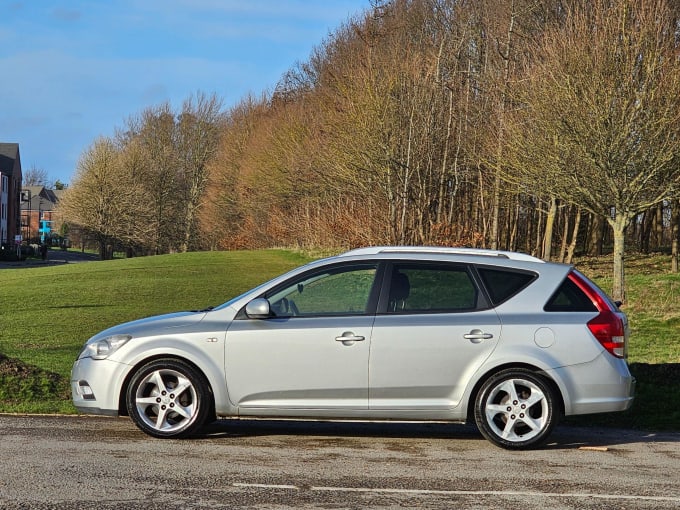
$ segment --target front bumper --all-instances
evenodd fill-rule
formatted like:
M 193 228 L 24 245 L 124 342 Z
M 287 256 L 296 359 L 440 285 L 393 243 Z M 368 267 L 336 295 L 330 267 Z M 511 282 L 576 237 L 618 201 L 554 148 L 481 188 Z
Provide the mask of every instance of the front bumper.
M 109 360 L 94 360 L 90 358 L 83 358 L 76 361 L 71 371 L 71 390 L 73 403 L 77 410 L 83 413 L 114 416 L 120 414 L 120 398 L 123 382 L 131 366 Z

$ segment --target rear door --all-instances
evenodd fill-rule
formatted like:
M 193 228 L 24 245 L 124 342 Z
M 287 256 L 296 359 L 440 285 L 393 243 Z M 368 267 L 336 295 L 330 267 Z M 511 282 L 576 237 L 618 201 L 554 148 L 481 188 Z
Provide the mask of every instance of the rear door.
M 377 316 L 374 325 L 369 365 L 369 407 L 372 411 L 401 410 L 444 410 L 457 406 L 469 379 L 493 351 L 500 338 L 501 328 L 499 318 L 480 291 L 473 272 L 468 266 L 448 263 L 395 262 L 388 269 Z

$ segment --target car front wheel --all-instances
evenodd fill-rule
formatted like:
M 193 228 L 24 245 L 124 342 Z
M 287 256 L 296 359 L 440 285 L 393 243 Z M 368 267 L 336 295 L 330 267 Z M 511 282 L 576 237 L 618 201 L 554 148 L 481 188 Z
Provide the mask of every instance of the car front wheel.
M 483 436 L 498 446 L 508 449 L 525 449 L 539 446 L 545 442 L 559 419 L 559 408 L 554 390 L 544 378 L 528 370 L 522 369 L 510 369 L 498 373 L 487 380 L 480 389 L 475 404 L 475 419 L 478 427 Z
M 151 436 L 162 438 L 174 438 L 188 436 L 197 431 L 207 420 L 211 407 L 211 398 L 208 384 L 203 375 L 190 365 L 180 360 L 172 359 L 159 359 L 151 362 L 141 367 L 133 376 L 128 387 L 126 402 L 129 415 L 140 429 Z

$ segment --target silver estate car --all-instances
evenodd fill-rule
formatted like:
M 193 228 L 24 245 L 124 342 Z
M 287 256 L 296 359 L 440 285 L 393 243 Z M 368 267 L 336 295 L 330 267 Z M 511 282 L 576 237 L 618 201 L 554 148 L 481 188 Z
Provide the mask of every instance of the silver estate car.
M 471 249 L 412 247 L 377 247 L 360 249 L 303 265 L 215 308 L 152 317 L 115 326 L 88 339 L 73 367 L 71 379 L 73 402 L 79 411 L 91 414 L 128 415 L 143 432 L 162 439 L 189 436 L 217 417 L 258 417 L 475 422 L 483 435 L 494 444 L 509 449 L 533 448 L 545 442 L 561 416 L 626 410 L 632 405 L 635 382 L 626 363 L 629 326 L 626 317 L 603 291 L 570 265 L 551 263 L 520 253 Z

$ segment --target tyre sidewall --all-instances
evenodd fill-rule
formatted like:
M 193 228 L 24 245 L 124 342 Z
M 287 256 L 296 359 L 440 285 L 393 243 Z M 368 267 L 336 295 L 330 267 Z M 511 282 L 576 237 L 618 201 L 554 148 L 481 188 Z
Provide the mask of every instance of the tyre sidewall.
M 501 372 L 491 377 L 482 385 L 475 401 L 475 420 L 478 428 L 484 437 L 496 445 L 506 449 L 516 450 L 536 448 L 545 443 L 559 419 L 559 413 L 556 396 L 552 387 L 545 378 L 531 371 L 524 369 L 509 369 Z M 524 379 L 536 385 L 544 394 L 548 407 L 548 415 L 546 424 L 539 434 L 525 441 L 510 441 L 503 438 L 496 433 L 487 422 L 486 413 L 486 407 L 491 391 L 503 382 L 512 379 Z
M 138 369 L 134 374 L 127 388 L 126 397 L 126 404 L 129 415 L 137 427 L 147 434 L 159 438 L 178 438 L 190 436 L 203 426 L 207 419 L 210 409 L 210 393 L 208 384 L 202 374 L 192 366 L 180 360 L 170 359 L 158 359 L 150 362 Z M 152 372 L 165 369 L 177 371 L 189 380 L 195 389 L 197 401 L 197 410 L 187 425 L 178 430 L 170 431 L 161 431 L 149 426 L 140 415 L 136 403 L 136 395 L 139 384 Z

